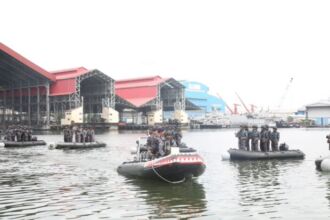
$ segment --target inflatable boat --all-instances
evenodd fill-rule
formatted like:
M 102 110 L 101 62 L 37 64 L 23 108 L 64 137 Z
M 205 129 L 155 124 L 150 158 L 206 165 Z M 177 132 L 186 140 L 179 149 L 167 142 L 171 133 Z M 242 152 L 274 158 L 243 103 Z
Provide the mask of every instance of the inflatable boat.
M 325 171 L 329 172 L 330 170 L 330 156 L 323 156 L 325 157 L 320 157 L 315 160 L 316 169 L 320 171 Z
M 102 142 L 88 142 L 84 143 L 66 142 L 55 143 L 55 149 L 88 149 L 97 148 L 106 147 L 106 143 Z
M 298 150 L 275 151 L 264 152 L 258 151 L 250 151 L 235 149 L 229 149 L 228 152 L 230 155 L 230 159 L 233 160 L 252 160 L 271 159 L 304 159 L 305 155 L 302 151 Z
M 138 147 L 137 154 L 134 160 L 125 162 L 117 168 L 117 172 L 122 175 L 129 177 L 137 178 L 154 179 L 159 179 L 171 183 L 177 183 L 185 181 L 185 180 L 197 177 L 203 174 L 206 167 L 204 162 L 200 155 L 198 155 L 194 149 L 190 148 L 182 148 L 182 152 L 179 147 L 171 147 L 171 151 L 169 155 L 162 157 L 149 160 L 144 156 L 146 152 L 144 152 L 144 147 L 143 149 L 140 145 L 138 141 Z
M 13 148 L 28 147 L 35 146 L 46 145 L 46 142 L 42 140 L 38 140 L 34 141 L 26 141 L 22 142 L 12 141 L 3 141 L 4 145 L 4 147 L 9 148 Z

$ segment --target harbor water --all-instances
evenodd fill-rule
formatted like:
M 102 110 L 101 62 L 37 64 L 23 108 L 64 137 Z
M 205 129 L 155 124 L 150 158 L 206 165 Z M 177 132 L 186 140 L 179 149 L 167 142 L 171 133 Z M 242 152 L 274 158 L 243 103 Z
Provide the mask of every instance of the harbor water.
M 237 140 L 234 135 L 235 130 L 229 129 L 187 131 L 183 132 L 183 140 L 187 145 L 196 148 L 205 161 L 207 166 L 205 173 L 197 179 L 181 184 L 173 185 L 159 181 L 131 180 L 117 174 L 116 169 L 122 162 L 132 158 L 130 151 L 135 145 L 135 140 L 144 133 L 128 132 L 124 133 L 112 132 L 97 135 L 98 140 L 106 142 L 108 146 L 102 149 L 82 150 L 51 150 L 44 146 L 18 149 L 6 149 L 0 146 L 0 219 L 154 219 L 158 218 L 175 219 L 270 219 L 330 219 L 330 173 L 321 173 L 315 170 L 314 160 L 319 156 L 329 154 L 325 136 L 329 133 L 329 129 L 301 129 L 280 129 L 281 137 L 281 142 L 285 141 L 291 148 L 300 148 L 306 155 L 305 160 L 289 160 L 249 161 L 235 162 L 221 159 L 221 155 L 228 149 L 237 145 Z M 54 143 L 63 139 L 61 135 L 49 135 L 38 136 L 49 143 Z

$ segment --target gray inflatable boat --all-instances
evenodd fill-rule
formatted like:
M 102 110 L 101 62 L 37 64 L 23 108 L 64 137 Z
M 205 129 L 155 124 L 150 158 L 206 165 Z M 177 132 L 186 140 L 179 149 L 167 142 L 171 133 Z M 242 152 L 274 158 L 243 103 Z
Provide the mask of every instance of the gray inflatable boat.
M 66 142 L 60 142 L 55 145 L 55 149 L 88 149 L 97 148 L 106 147 L 106 143 L 102 142 L 88 142 L 84 143 Z
M 250 151 L 235 149 L 229 149 L 228 152 L 230 155 L 230 159 L 233 160 L 253 160 L 272 159 L 304 159 L 305 155 L 302 151 L 298 150 L 275 151 L 266 152 L 256 151 Z
M 38 140 L 34 141 L 25 141 L 21 142 L 13 141 L 3 141 L 4 145 L 4 147 L 9 148 L 17 148 L 28 147 L 35 146 L 46 145 L 46 142 L 42 140 Z

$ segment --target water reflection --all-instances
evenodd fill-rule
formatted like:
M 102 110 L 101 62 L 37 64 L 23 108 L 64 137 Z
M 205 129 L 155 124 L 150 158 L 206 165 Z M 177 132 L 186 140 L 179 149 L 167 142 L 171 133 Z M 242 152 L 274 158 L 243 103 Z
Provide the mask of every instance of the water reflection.
M 281 184 L 281 178 L 283 177 L 283 173 L 287 171 L 287 169 L 293 168 L 302 163 L 302 161 L 298 160 L 294 161 L 274 160 L 268 161 L 247 161 L 231 162 L 231 165 L 237 168 L 237 183 L 236 187 L 238 190 L 240 198 L 239 200 L 239 204 L 242 208 L 243 213 L 251 211 L 252 206 L 257 214 L 273 213 L 277 212 L 276 206 L 288 204 L 287 198 L 285 195 L 285 190 Z
M 170 185 L 172 184 L 165 183 L 158 181 L 136 180 L 131 180 L 129 183 L 139 187 L 139 192 L 138 197 L 144 199 L 148 205 L 152 207 L 149 211 L 149 217 L 151 218 L 155 217 L 162 218 L 174 218 L 186 219 L 194 217 L 201 217 L 206 210 L 207 202 L 205 197 L 205 193 L 203 185 L 195 181 L 188 181 L 182 184 Z
M 314 158 L 324 151 L 324 137 L 328 132 L 324 130 L 307 132 L 303 129 L 289 129 L 281 132 L 282 136 L 286 138 L 287 142 L 294 143 L 306 153 L 306 159 L 297 161 L 250 161 L 242 162 L 220 161 L 220 151 L 233 144 L 233 130 L 186 132 L 184 136 L 187 143 L 195 146 L 207 163 L 207 171 L 195 182 L 188 182 L 181 185 L 171 185 L 160 182 L 134 181 L 127 179 L 116 172 L 117 166 L 127 159 L 131 159 L 130 149 L 135 140 L 141 135 L 132 133 L 122 134 L 113 133 L 98 135 L 98 140 L 106 142 L 109 147 L 87 151 L 71 151 L 49 150 L 44 146 L 20 149 L 7 149 L 0 146 L 0 219 L 142 219 L 165 218 L 172 219 L 202 217 L 206 219 L 269 219 L 273 218 L 290 219 L 330 219 L 330 174 L 315 171 Z M 51 144 L 62 139 L 62 135 L 47 135 L 39 137 Z M 222 143 L 219 149 L 219 139 Z
M 323 186 L 325 186 L 325 190 L 324 197 L 328 203 L 327 205 L 330 207 L 330 174 L 326 172 L 317 171 L 317 170 L 315 171 L 318 178 L 318 181 L 320 185 L 318 188 L 323 189 L 322 185 Z

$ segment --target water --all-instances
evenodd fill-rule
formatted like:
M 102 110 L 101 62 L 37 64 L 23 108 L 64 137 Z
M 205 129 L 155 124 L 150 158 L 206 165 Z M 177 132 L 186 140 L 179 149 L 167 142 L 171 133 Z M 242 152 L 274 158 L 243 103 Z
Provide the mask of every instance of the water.
M 291 148 L 298 148 L 306 153 L 306 160 L 280 161 L 267 161 L 241 162 L 221 161 L 221 155 L 230 147 L 236 145 L 237 141 L 234 137 L 234 130 L 214 130 L 185 132 L 183 141 L 197 149 L 207 164 L 207 168 L 204 174 L 197 180 L 177 185 L 170 185 L 166 183 L 154 181 L 130 180 L 117 174 L 116 169 L 121 162 L 131 158 L 130 151 L 135 144 L 135 140 L 142 134 L 136 133 L 120 133 L 112 132 L 96 136 L 99 140 L 107 142 L 108 148 L 80 151 L 74 151 L 50 150 L 46 147 L 35 147 L 23 149 L 5 149 L 0 146 L 0 219 L 135 219 L 172 218 L 188 219 L 192 218 L 205 219 L 330 219 L 330 174 L 315 171 L 314 159 L 320 155 L 329 155 L 325 137 L 329 130 L 315 129 L 281 129 L 281 139 L 286 141 Z M 57 142 L 63 138 L 59 135 L 45 135 L 38 137 L 49 142 Z

